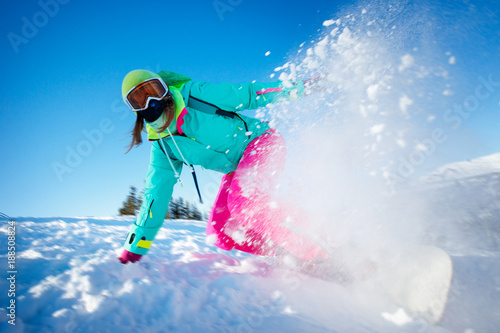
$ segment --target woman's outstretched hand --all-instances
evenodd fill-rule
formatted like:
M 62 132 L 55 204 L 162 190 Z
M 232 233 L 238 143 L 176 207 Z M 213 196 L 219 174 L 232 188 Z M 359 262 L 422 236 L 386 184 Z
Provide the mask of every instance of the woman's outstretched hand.
M 327 91 L 328 85 L 327 75 L 330 73 L 326 72 L 303 81 L 304 82 L 305 96 L 308 96 L 315 93 L 319 93 Z
M 121 256 L 119 257 L 118 258 L 122 264 L 126 264 L 129 262 L 133 263 L 139 261 L 142 257 L 142 255 L 136 254 L 131 252 L 127 250 L 123 250 L 123 252 Z

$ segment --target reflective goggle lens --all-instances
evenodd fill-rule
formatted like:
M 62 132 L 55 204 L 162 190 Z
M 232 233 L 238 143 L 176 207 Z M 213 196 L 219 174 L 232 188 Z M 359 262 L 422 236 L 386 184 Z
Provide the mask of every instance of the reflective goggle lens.
M 149 80 L 142 82 L 133 88 L 127 95 L 127 99 L 133 109 L 137 111 L 146 109 L 148 105 L 147 106 L 149 97 L 157 98 L 161 98 L 165 97 L 168 91 L 164 84 L 157 78 L 154 78 Z

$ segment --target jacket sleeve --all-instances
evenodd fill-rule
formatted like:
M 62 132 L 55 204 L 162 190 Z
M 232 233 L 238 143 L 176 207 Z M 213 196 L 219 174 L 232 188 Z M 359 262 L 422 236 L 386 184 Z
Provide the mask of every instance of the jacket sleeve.
M 148 251 L 157 233 L 163 224 L 174 187 L 177 181 L 175 173 L 165 155 L 161 149 L 158 140 L 152 144 L 150 162 L 146 182 L 146 186 L 141 208 L 137 219 L 131 226 L 124 245 L 124 249 L 136 254 L 145 255 Z M 182 162 L 172 159 L 173 166 L 180 175 L 182 167 Z
M 260 82 L 238 84 L 222 83 L 215 84 L 202 81 L 191 82 L 189 94 L 189 97 L 197 98 L 209 103 L 213 104 L 226 111 L 240 111 L 248 109 L 254 109 L 265 106 L 270 103 L 282 102 L 283 101 L 301 99 L 304 95 L 304 83 L 300 81 L 294 84 L 281 81 L 266 83 L 258 83 Z

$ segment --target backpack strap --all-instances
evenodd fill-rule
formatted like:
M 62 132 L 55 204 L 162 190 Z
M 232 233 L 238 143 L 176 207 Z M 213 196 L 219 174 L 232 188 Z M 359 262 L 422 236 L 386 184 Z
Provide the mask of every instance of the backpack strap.
M 228 117 L 233 119 L 236 115 L 236 113 L 235 112 L 225 111 L 221 109 L 215 105 L 202 100 L 197 98 L 190 95 L 189 97 L 188 104 L 187 106 L 193 108 L 202 112 L 211 114 L 215 114 Z
M 248 133 L 248 127 L 246 122 L 239 114 L 235 112 L 227 111 L 221 109 L 217 106 L 197 98 L 190 95 L 188 100 L 187 107 L 195 109 L 205 113 L 223 116 L 233 119 L 234 117 L 238 117 L 244 124 L 246 130 Z

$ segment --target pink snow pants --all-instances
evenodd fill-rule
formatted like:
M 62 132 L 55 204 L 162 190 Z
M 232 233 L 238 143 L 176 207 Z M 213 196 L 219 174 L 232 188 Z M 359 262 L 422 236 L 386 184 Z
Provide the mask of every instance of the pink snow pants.
M 300 219 L 296 211 L 273 200 L 271 196 L 279 182 L 279 177 L 285 165 L 286 155 L 286 146 L 283 137 L 275 129 L 270 129 L 254 140 L 247 146 L 239 163 L 237 170 L 223 176 L 219 190 L 207 224 L 207 234 L 217 247 L 226 250 L 235 249 L 256 255 L 273 256 L 285 250 L 303 260 L 310 260 L 320 255 L 327 258 L 327 254 L 306 237 L 302 236 L 300 230 L 308 226 L 302 224 L 301 229 L 291 226 L 290 221 L 295 225 L 301 225 L 296 220 Z

